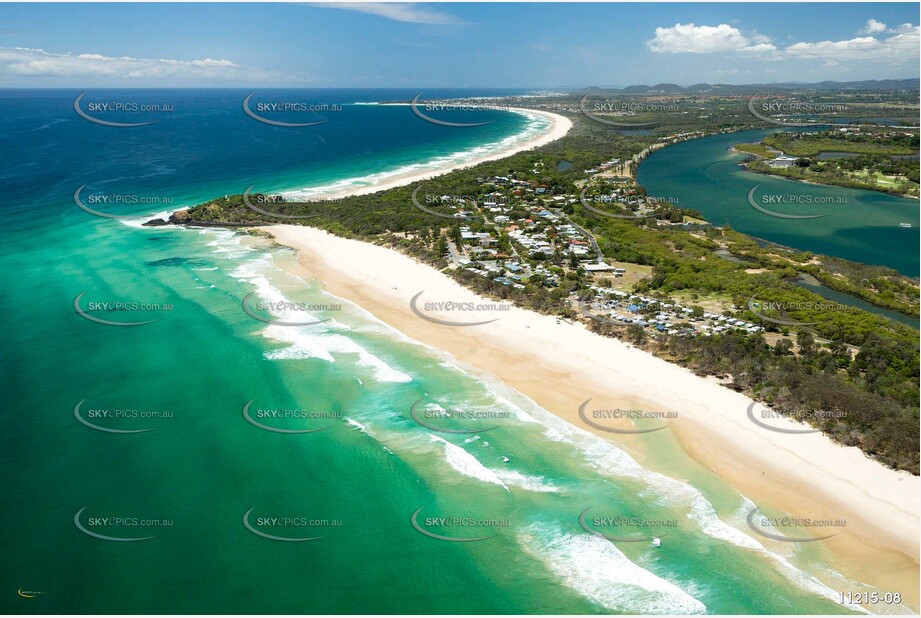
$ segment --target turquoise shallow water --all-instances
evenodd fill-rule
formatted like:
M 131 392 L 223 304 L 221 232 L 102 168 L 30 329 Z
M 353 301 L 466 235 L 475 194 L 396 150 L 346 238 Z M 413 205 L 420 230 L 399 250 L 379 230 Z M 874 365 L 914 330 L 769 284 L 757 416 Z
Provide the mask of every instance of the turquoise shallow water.
M 919 273 L 919 201 L 879 192 L 809 184 L 751 172 L 738 166 L 746 155 L 730 152 L 734 144 L 757 142 L 773 131 L 760 130 L 717 135 L 683 142 L 654 152 L 640 165 L 636 179 L 654 196 L 676 199 L 679 206 L 699 210 L 707 220 L 716 225 L 730 225 L 738 231 L 789 247 L 835 256 L 862 263 L 889 266 L 908 276 L 917 277 Z M 794 220 L 770 216 L 751 207 L 746 196 L 756 185 L 755 202 L 780 214 L 800 216 L 831 213 L 823 218 Z M 912 229 L 901 228 L 899 223 L 911 223 Z M 765 202 L 766 198 L 783 202 Z
M 7 100 L 15 126 L 4 131 L 33 150 L 53 149 L 55 158 L 8 157 L 3 173 L 21 189 L 4 207 L 6 245 L 2 257 L 2 384 L 9 404 L 0 433 L 6 520 L 1 537 L 4 612 L 50 613 L 843 613 L 835 591 L 859 588 L 828 569 L 822 550 L 759 538 L 744 525 L 753 504 L 683 456 L 666 430 L 648 435 L 644 442 L 659 473 L 642 467 L 617 444 L 568 425 L 521 396 L 398 334 L 359 309 L 286 272 L 293 254 L 229 230 L 141 229 L 138 218 L 120 222 L 94 217 L 74 207 L 69 190 L 86 175 L 124 174 L 118 182 L 173 196 L 175 202 L 207 195 L 239 172 L 229 161 L 209 175 L 204 152 L 192 157 L 177 145 L 189 136 L 167 143 L 135 135 L 133 150 L 86 156 L 88 134 L 52 131 L 71 122 L 66 112 L 39 137 L 22 138 L 29 114 Z M 424 405 L 493 413 L 489 432 L 483 421 L 439 420 L 464 434 L 439 433 L 413 422 L 409 408 L 420 399 Z M 240 301 L 254 292 L 254 302 L 279 300 L 327 307 L 263 314 L 290 321 L 329 320 L 309 326 L 270 326 L 245 314 Z M 581 528 L 578 515 L 591 507 L 589 523 L 604 532 L 634 538 L 662 536 L 664 546 L 603 540 Z M 174 161 L 152 177 L 148 165 L 129 170 L 130 152 L 158 151 L 154 161 Z M 114 322 L 156 320 L 136 328 L 99 324 L 76 314 L 73 301 L 81 292 L 80 308 L 92 317 Z M 159 309 L 93 309 L 93 302 L 156 304 Z M 417 524 L 427 532 L 455 538 L 488 537 L 474 542 L 445 542 L 416 530 L 409 519 L 418 511 Z M 251 417 L 266 427 L 311 433 L 279 433 L 249 423 L 242 412 L 249 401 Z M 135 410 L 139 416 L 105 417 L 98 411 Z M 259 415 L 267 410 L 302 412 L 283 418 Z M 275 167 L 277 178 L 292 178 L 299 170 Z M 143 433 L 113 433 L 90 428 L 74 417 L 103 428 Z M 458 145 L 447 141 L 438 155 L 457 151 Z M 632 518 L 613 527 L 601 519 Z M 445 525 L 439 518 L 470 518 Z

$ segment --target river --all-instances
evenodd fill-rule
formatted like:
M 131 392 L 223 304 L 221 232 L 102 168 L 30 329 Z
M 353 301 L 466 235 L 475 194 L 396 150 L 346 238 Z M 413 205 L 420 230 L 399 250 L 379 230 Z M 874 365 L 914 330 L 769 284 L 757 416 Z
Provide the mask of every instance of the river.
M 842 258 L 861 263 L 887 266 L 911 277 L 919 276 L 919 205 L 917 200 L 871 191 L 841 187 L 816 185 L 751 172 L 738 165 L 747 156 L 730 150 L 734 144 L 756 142 L 776 130 L 754 130 L 705 137 L 676 144 L 651 153 L 639 167 L 637 178 L 650 195 L 668 199 L 682 207 L 696 209 L 714 225 L 728 225 L 741 232 L 786 246 Z M 796 216 L 825 215 L 819 218 L 795 219 L 776 217 L 756 209 L 748 201 L 749 192 L 756 187 L 752 198 L 759 206 L 776 213 Z M 911 223 L 911 228 L 900 227 L 900 223 Z

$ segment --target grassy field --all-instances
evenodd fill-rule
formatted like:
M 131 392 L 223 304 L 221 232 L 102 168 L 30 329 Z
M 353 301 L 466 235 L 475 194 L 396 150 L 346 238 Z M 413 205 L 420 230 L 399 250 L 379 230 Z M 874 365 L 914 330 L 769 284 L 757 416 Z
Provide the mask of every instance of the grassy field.
M 762 143 L 741 143 L 734 146 L 735 150 L 746 153 L 755 155 L 764 158 L 773 158 L 777 155 L 773 152 Z
M 612 274 L 606 273 L 602 273 L 598 275 L 598 281 L 606 280 L 610 282 L 612 288 L 624 291 L 632 291 L 633 286 L 641 280 L 650 277 L 653 270 L 652 266 L 609 260 L 605 260 L 612 266 L 616 268 L 622 268 L 627 271 L 622 277 L 616 278 Z
M 698 295 L 692 292 L 684 291 L 671 292 L 671 297 L 676 301 L 685 306 L 701 306 L 705 311 L 720 314 L 725 310 L 729 309 L 734 305 L 732 295 L 716 293 L 708 295 Z
M 856 180 L 864 182 L 871 182 L 883 187 L 896 188 L 900 183 L 905 181 L 905 177 L 884 175 L 877 172 L 871 175 L 867 170 L 860 170 L 862 171 L 850 172 L 849 175 Z
M 801 137 L 789 134 L 784 133 L 770 135 L 764 138 L 762 144 L 776 148 L 792 156 L 815 156 L 822 152 L 843 152 L 857 154 L 903 155 L 915 154 L 915 150 L 907 145 L 874 141 L 857 141 L 809 136 Z

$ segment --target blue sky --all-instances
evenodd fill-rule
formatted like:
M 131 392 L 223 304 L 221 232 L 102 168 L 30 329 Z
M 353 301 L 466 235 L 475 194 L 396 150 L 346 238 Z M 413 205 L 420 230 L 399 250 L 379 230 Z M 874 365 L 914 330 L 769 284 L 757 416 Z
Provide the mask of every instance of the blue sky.
M 302 3 L 282 4 L 0 4 L 0 87 L 162 87 L 185 86 L 241 87 L 481 87 L 540 88 L 672 83 L 749 83 L 919 77 L 919 11 L 917 3 L 712 3 L 601 4 L 597 3 Z

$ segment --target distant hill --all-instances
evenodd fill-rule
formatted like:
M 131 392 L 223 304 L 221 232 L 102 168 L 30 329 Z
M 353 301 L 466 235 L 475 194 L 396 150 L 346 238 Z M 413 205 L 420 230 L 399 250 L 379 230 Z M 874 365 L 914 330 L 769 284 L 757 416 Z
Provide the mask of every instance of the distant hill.
M 653 86 L 643 85 L 636 85 L 623 88 L 606 88 L 590 87 L 578 90 L 575 92 L 594 93 L 602 92 L 614 94 L 635 95 L 646 95 L 715 94 L 736 95 L 757 94 L 773 92 L 814 91 L 838 91 L 842 90 L 869 91 L 918 90 L 921 86 L 921 81 L 917 77 L 908 79 L 869 80 L 846 82 L 825 81 L 817 83 L 784 82 L 765 84 L 747 84 L 743 85 L 699 83 L 684 87 L 671 83 L 661 83 Z

